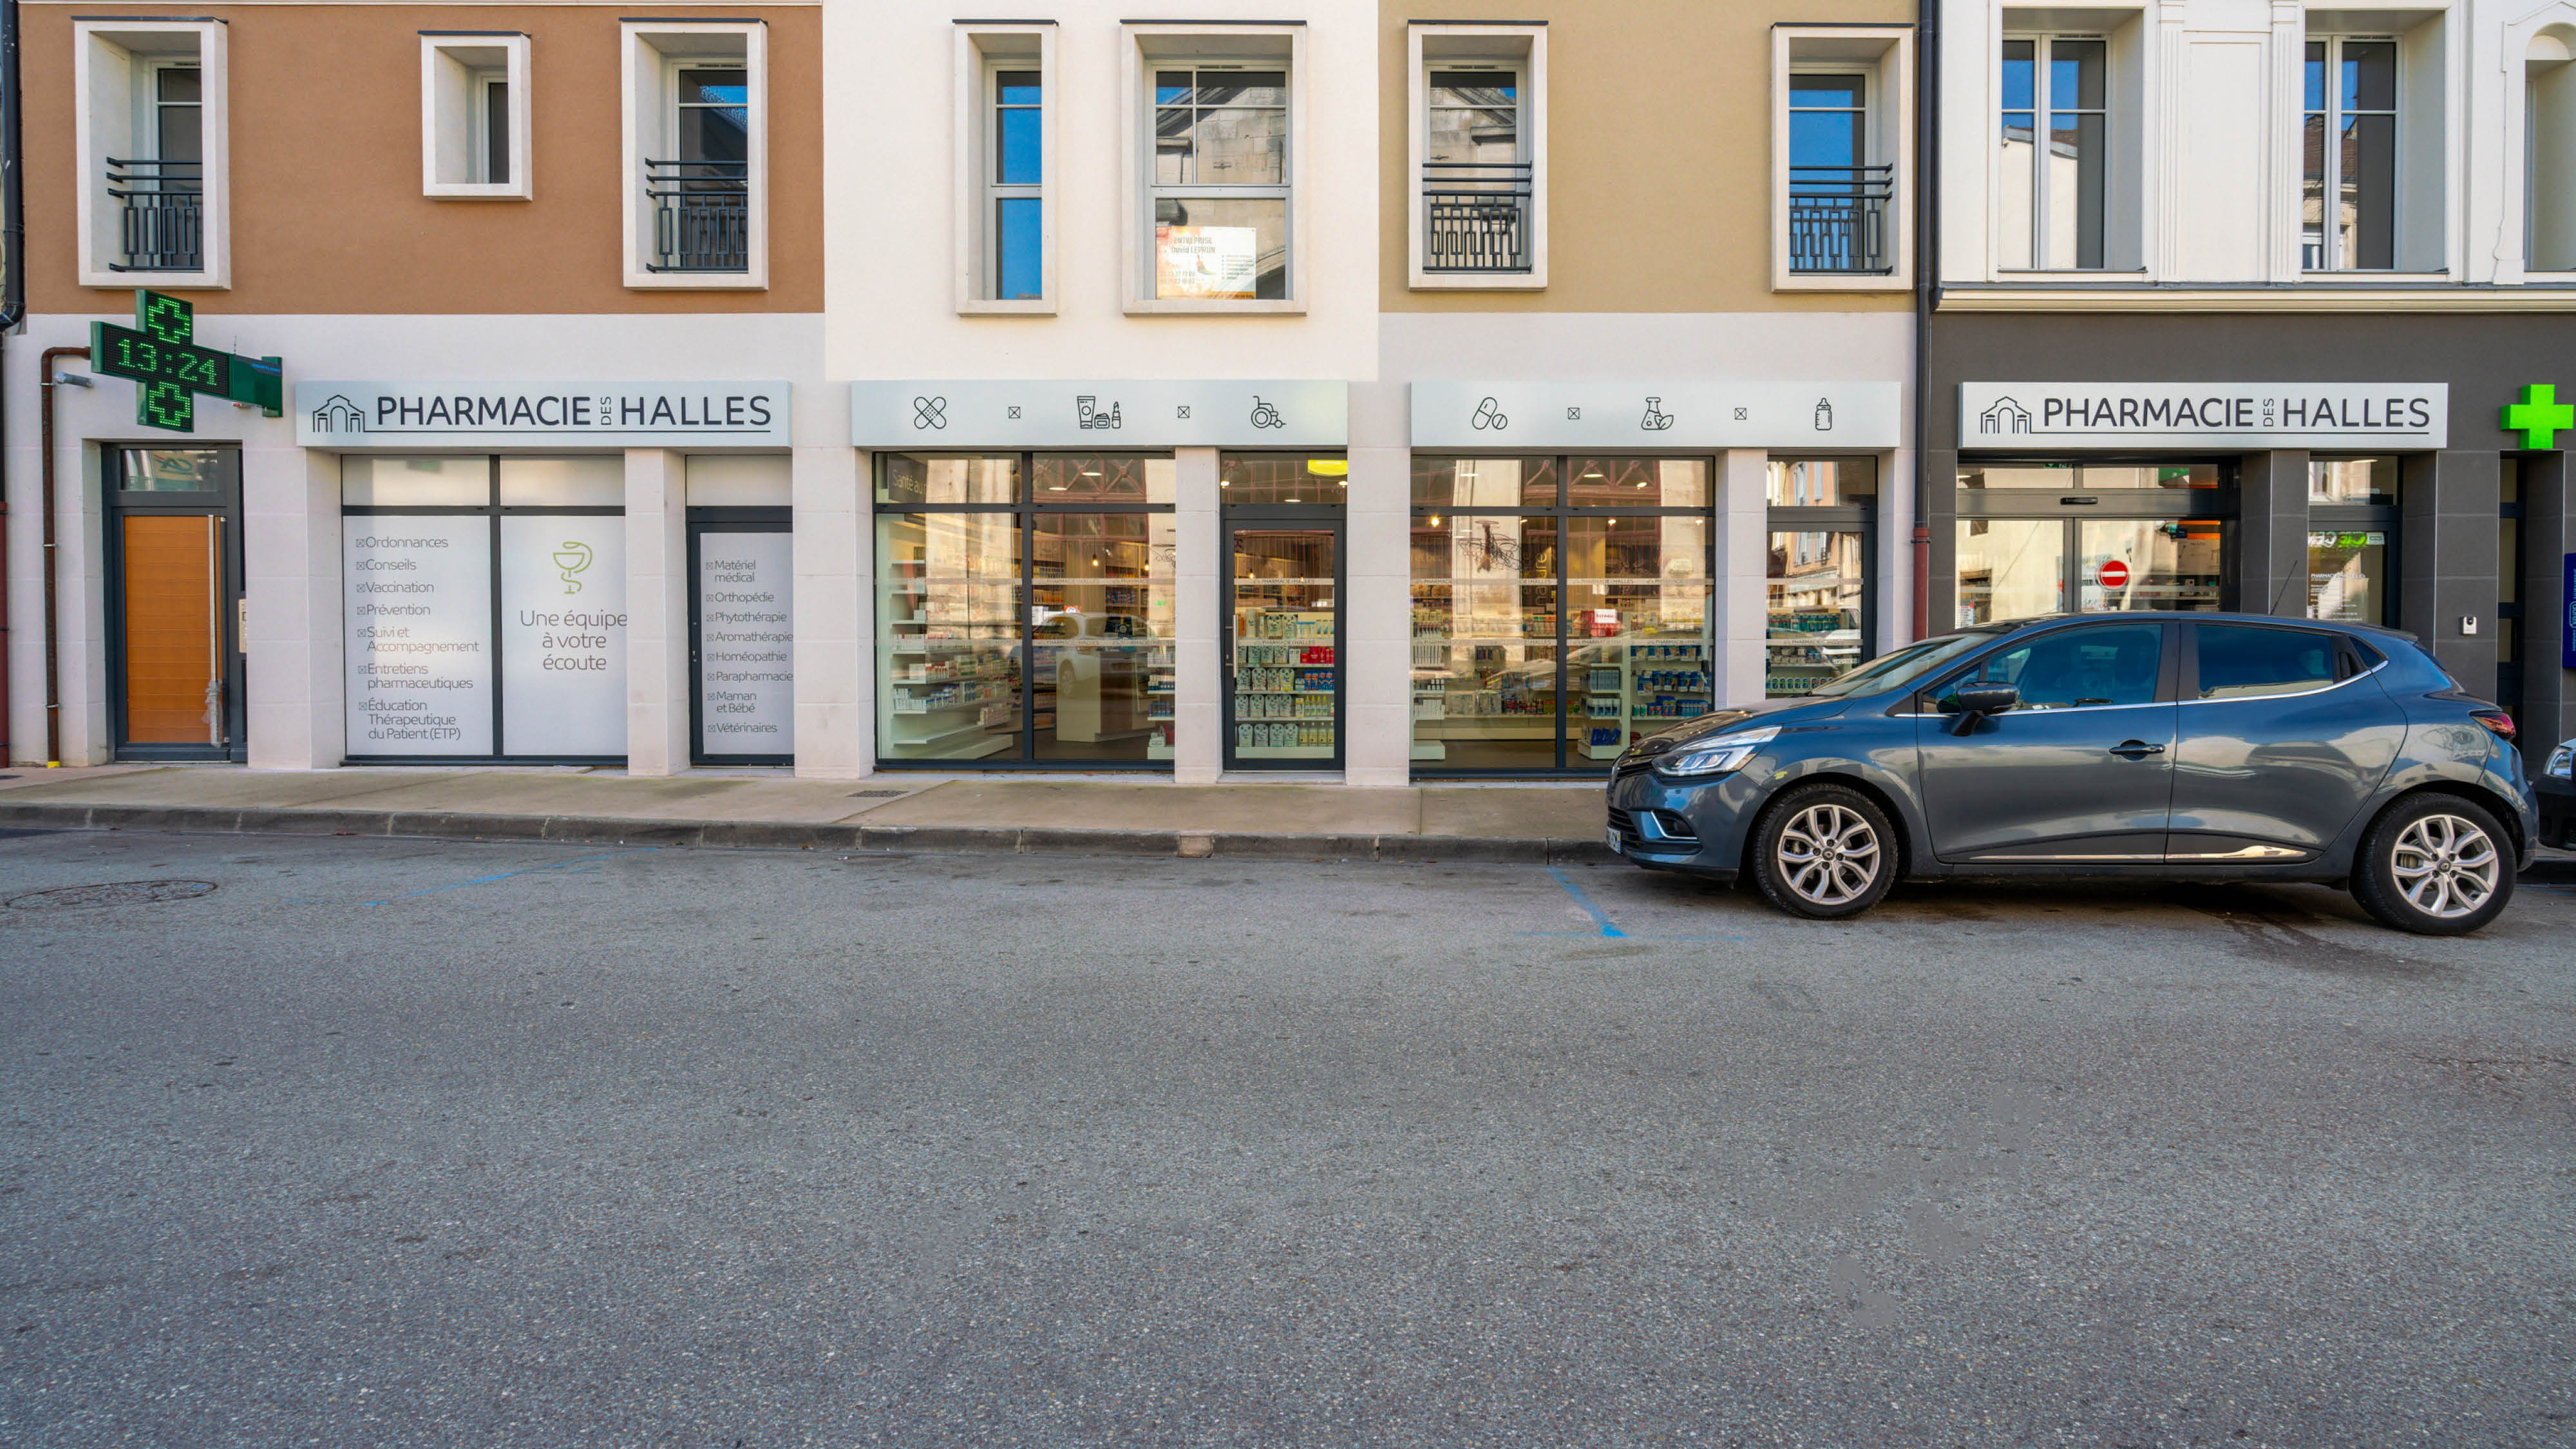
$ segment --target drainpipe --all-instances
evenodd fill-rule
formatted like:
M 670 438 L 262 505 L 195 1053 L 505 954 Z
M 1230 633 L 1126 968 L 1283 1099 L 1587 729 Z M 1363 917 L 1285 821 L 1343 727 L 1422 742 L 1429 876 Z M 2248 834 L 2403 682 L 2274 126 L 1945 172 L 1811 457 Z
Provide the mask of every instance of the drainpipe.
M 58 358 L 90 356 L 88 347 L 57 346 L 45 349 L 40 356 L 42 557 L 44 611 L 43 626 L 46 702 L 46 764 L 50 767 L 60 764 L 60 683 L 58 653 L 57 550 L 56 529 L 55 390 L 59 382 L 86 388 L 92 385 L 90 379 L 76 375 L 56 376 L 53 370 Z
M 1927 637 L 1931 615 L 1928 443 L 1930 436 L 1930 323 L 1938 296 L 1939 254 L 1938 240 L 1939 72 L 1939 0 L 1919 0 L 1917 45 L 1919 113 L 1917 172 L 1916 322 L 1913 439 L 1917 474 L 1913 497 L 1913 639 Z
M 19 9 L 17 0 L 0 0 L 0 341 L 22 323 L 25 312 L 19 89 Z M 0 482 L 0 767 L 11 759 L 9 679 L 11 657 L 8 600 L 5 480 Z M 6 457 L 5 392 L 0 392 L 0 458 Z

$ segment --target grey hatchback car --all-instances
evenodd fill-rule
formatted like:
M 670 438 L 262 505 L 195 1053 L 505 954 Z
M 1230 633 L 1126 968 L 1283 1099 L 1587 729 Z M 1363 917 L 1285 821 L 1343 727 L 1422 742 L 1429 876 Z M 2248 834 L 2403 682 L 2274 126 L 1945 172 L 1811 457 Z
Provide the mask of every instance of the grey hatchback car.
M 1971 628 L 1904 646 L 1807 694 L 1714 713 L 1640 739 L 1618 758 L 1608 790 L 1608 844 L 1634 864 L 1722 879 L 1748 873 L 1772 903 L 1796 915 L 1837 919 L 1869 909 L 1902 877 L 2064 875 L 2338 883 L 2383 924 L 2429 935 L 2476 931 L 2504 909 L 2536 835 L 2535 797 L 2503 711 L 2467 695 L 2409 635 L 2368 627 L 2239 615 L 2126 613 L 2046 617 Z

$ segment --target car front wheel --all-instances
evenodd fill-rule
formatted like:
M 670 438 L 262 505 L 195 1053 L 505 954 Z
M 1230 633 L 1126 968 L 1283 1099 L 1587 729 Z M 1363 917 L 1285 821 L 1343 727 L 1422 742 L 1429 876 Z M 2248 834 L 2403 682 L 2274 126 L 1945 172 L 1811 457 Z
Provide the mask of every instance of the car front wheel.
M 1883 811 L 1865 795 L 1841 785 L 1817 784 L 1785 791 L 1764 814 L 1756 833 L 1753 873 L 1764 896 L 1783 911 L 1819 920 L 1852 917 L 1876 904 L 1891 888 L 1898 865 L 1896 835 Z
M 2507 836 L 2489 811 L 2463 798 L 2437 794 L 2415 797 L 2386 812 L 2365 834 L 2351 881 L 2355 898 L 2378 921 L 2395 928 L 2425 935 L 2462 935 L 2492 922 L 2512 896 L 2515 880 Z

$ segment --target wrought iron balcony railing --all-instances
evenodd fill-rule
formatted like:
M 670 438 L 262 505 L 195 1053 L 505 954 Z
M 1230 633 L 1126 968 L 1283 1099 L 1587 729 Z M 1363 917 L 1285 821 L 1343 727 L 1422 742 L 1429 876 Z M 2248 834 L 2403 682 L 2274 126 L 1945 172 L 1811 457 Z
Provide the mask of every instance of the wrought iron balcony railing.
M 1868 166 L 1790 166 L 1789 229 L 1790 270 L 1794 273 L 1880 274 L 1892 270 L 1887 235 L 1887 211 L 1893 190 L 1893 163 Z
M 1528 163 L 1431 162 L 1424 166 L 1423 189 L 1426 232 L 1423 269 L 1426 274 L 1520 274 L 1531 270 L 1529 245 L 1532 169 Z
M 108 195 L 122 204 L 119 229 L 119 248 L 123 261 L 108 264 L 115 271 L 198 271 L 203 269 L 203 186 L 201 161 L 109 158 Z
M 743 272 L 748 270 L 748 161 L 668 161 L 647 159 L 646 192 L 654 207 L 654 259 L 646 265 L 653 272 Z

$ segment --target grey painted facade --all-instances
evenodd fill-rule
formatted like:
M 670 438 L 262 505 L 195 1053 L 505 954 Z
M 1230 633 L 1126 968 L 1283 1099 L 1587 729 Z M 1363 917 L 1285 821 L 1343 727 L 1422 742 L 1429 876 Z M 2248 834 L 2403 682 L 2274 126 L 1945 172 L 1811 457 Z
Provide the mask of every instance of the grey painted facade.
M 2500 645 L 2517 646 L 2525 752 L 2536 762 L 2558 740 L 2576 732 L 2576 675 L 2559 664 L 2567 608 L 2561 559 L 2576 548 L 2566 458 L 2576 433 L 2561 433 L 2555 451 L 2519 452 L 2520 436 L 2502 431 L 2499 414 L 2527 383 L 2555 383 L 2562 398 L 2576 393 L 2576 319 L 2553 313 L 2122 314 L 1935 312 L 1921 390 L 1928 431 L 1921 486 L 1928 537 L 1926 633 L 1953 627 L 1959 590 L 1959 384 L 1965 381 L 2447 383 L 2451 404 L 2446 447 L 2400 455 L 2395 550 L 2396 624 L 2425 640 L 2453 675 L 2482 696 L 2498 693 Z M 2310 508 L 2305 450 L 2220 454 L 2238 478 L 2221 595 L 2221 607 L 2296 617 L 2306 611 Z M 2502 557 L 2502 485 L 2509 461 L 2520 480 L 2520 558 Z M 2011 457 L 2084 461 L 2086 456 L 2015 448 Z M 2519 621 L 2499 620 L 2502 602 L 2518 594 Z M 2138 454 L 2207 460 L 2211 454 Z M 2008 455 L 1970 449 L 1969 458 Z

